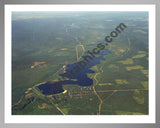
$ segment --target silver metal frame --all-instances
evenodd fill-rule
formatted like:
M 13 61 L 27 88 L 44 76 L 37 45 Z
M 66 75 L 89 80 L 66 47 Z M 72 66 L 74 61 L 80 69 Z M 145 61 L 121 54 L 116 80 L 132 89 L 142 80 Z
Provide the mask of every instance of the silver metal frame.
M 0 59 L 1 57 L 0 66 L 1 71 L 0 74 L 0 102 L 1 100 L 0 109 L 0 128 L 28 128 L 28 127 L 32 128 L 37 127 L 39 128 L 48 127 L 46 128 L 53 127 L 51 128 L 56 127 L 61 128 L 65 127 L 74 128 L 82 128 L 80 127 L 87 128 L 98 128 L 96 127 L 105 128 L 144 128 L 160 128 L 160 101 L 159 99 L 160 95 L 159 90 L 160 92 L 160 85 L 159 87 L 160 81 L 160 79 L 157 78 L 160 76 L 160 66 L 159 68 L 160 62 L 160 57 L 157 56 L 160 54 L 159 46 L 160 48 L 160 43 L 157 43 L 159 40 L 160 42 L 160 36 L 158 36 L 158 34 L 160 31 L 160 27 L 159 20 L 160 22 L 160 17 L 158 13 L 160 12 L 160 1 L 158 0 L 140 0 L 142 1 L 136 0 L 132 1 L 130 0 L 126 1 L 122 0 L 83 0 L 80 1 L 76 0 L 67 0 L 69 1 L 61 0 L 51 0 L 53 1 L 47 0 L 21 0 L 0 0 Z M 4 121 L 4 65 L 5 67 L 4 62 L 4 5 L 6 5 L 7 4 L 154 4 L 156 5 L 156 51 L 156 95 L 156 123 L 154 124 L 5 124 Z

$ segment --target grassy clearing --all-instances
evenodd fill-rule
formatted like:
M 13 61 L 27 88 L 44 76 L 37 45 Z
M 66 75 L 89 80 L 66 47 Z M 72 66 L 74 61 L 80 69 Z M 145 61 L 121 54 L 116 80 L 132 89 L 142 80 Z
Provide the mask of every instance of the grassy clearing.
M 144 97 L 139 90 L 135 90 L 133 94 L 133 99 L 139 104 L 144 104 Z
M 142 58 L 146 56 L 147 53 L 144 51 L 138 51 L 138 54 L 132 57 L 134 59 L 138 58 Z
M 110 68 L 119 69 L 119 67 L 113 64 L 112 64 L 108 66 Z
M 146 75 L 147 78 L 148 76 L 148 70 L 141 70 L 141 72 L 145 75 Z
M 98 68 L 96 64 L 95 66 L 94 66 L 91 68 L 90 69 L 94 71 L 98 71 Z
M 47 103 L 43 103 L 37 106 L 39 107 L 37 108 L 42 109 L 46 109 L 53 108 L 51 106 L 46 104 Z
M 124 84 L 128 84 L 128 81 L 127 80 L 119 79 L 114 80 L 116 81 L 116 83 L 121 85 Z
M 125 68 L 129 71 L 139 69 L 143 69 L 143 66 L 139 65 L 135 65 L 137 66 L 129 66 Z
M 133 60 L 129 58 L 123 61 L 118 61 L 118 63 L 127 64 L 133 64 Z
M 148 81 L 142 81 L 141 83 L 145 89 L 148 89 Z
M 63 48 L 61 49 L 62 51 L 67 50 L 67 48 Z
M 148 70 L 141 70 L 143 74 L 148 75 Z
M 132 57 L 134 59 L 138 58 L 142 58 L 146 56 L 146 54 L 139 54 Z
M 67 108 L 63 108 L 62 110 L 67 116 L 68 112 L 68 109 Z
M 101 83 L 98 85 L 102 86 L 109 85 L 113 85 L 113 83 Z
M 111 50 L 115 55 L 119 55 L 125 52 L 125 50 L 120 47 L 119 47 L 115 45 L 110 45 Z
M 139 54 L 146 54 L 146 51 L 138 51 Z

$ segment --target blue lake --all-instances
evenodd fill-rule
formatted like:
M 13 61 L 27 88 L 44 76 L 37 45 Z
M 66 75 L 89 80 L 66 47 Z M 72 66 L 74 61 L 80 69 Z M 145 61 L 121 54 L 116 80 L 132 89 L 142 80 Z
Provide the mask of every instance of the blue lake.
M 108 54 L 110 54 L 112 53 L 107 50 L 107 49 L 103 49 L 105 50 L 102 50 L 98 57 L 96 57 L 89 61 L 89 63 L 77 73 L 76 72 L 74 76 L 72 76 L 72 79 L 74 79 L 74 81 L 72 80 L 64 80 L 48 82 L 42 84 L 37 87 L 42 91 L 43 94 L 47 95 L 56 94 L 60 93 L 64 91 L 63 88 L 63 86 L 69 84 L 73 84 L 81 86 L 92 86 L 93 84 L 93 80 L 88 77 L 87 74 L 89 73 L 93 73 L 95 72 L 90 69 L 90 68 L 98 64 L 100 64 L 101 61 L 105 60 L 104 56 Z M 75 66 L 78 66 L 78 62 L 72 64 L 70 64 L 66 66 L 66 73 L 70 73 L 71 69 L 72 71 Z M 59 76 L 63 76 L 65 74 L 59 74 Z M 67 76 L 66 77 L 67 79 Z

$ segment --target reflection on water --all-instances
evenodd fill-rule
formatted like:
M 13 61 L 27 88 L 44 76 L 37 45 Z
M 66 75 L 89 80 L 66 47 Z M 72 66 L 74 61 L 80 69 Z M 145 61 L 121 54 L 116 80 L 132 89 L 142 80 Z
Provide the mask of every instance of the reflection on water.
M 47 95 L 56 94 L 60 93 L 64 91 L 62 86 L 65 85 L 69 84 L 73 84 L 81 86 L 92 86 L 93 84 L 93 80 L 88 77 L 87 74 L 88 73 L 93 73 L 95 72 L 90 69 L 90 68 L 98 64 L 103 60 L 105 60 L 104 56 L 108 54 L 111 54 L 111 52 L 110 52 L 106 49 L 104 49 L 99 56 L 92 59 L 89 63 L 77 73 L 71 78 L 76 80 L 72 81 L 74 80 L 63 80 L 52 82 L 47 82 L 40 85 L 38 87 L 42 92 L 43 94 Z M 69 72 L 69 74 L 72 69 L 73 71 L 73 69 L 77 64 L 78 66 L 78 62 L 75 62 L 77 63 L 67 65 L 66 71 L 65 73 Z M 63 76 L 65 74 L 59 74 L 59 76 Z M 70 77 L 65 76 L 68 78 Z

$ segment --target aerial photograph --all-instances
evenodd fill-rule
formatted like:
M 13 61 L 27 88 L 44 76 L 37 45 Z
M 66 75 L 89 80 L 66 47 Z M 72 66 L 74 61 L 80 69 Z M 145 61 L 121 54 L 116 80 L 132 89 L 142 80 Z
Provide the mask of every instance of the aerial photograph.
M 12 37 L 11 41 L 12 45 L 12 96 L 12 115 L 149 115 L 149 86 L 148 82 L 149 76 L 148 72 L 149 66 L 149 31 L 148 27 L 149 13 L 146 11 L 16 11 L 12 11 L 12 26 L 11 30 Z

